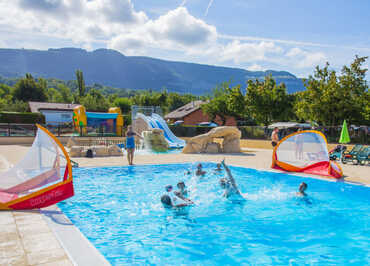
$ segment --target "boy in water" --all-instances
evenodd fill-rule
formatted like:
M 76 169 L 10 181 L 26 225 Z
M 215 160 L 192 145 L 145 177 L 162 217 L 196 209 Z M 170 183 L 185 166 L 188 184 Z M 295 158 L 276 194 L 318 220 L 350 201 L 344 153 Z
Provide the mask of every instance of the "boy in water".
M 227 174 L 227 178 L 224 178 L 220 179 L 220 185 L 224 190 L 223 196 L 227 198 L 233 197 L 234 199 L 241 200 L 245 200 L 245 199 L 239 190 L 237 186 L 234 178 L 232 175 L 230 170 L 226 164 L 224 160 L 223 159 L 222 164 Z
M 200 162 L 197 166 L 196 176 L 203 176 L 207 173 L 206 172 L 202 170 L 202 165 Z
M 296 192 L 296 195 L 302 197 L 307 196 L 307 193 L 306 195 L 305 191 L 307 188 L 307 184 L 304 182 L 302 182 L 299 187 L 299 192 Z
M 222 163 L 217 163 L 217 169 L 216 167 L 215 171 L 220 172 L 222 171 L 221 164 Z
M 188 194 L 188 190 L 187 192 L 185 184 L 183 181 L 179 181 L 181 182 L 178 182 L 177 187 L 179 190 L 174 192 L 175 195 L 179 198 L 185 201 L 193 204 L 193 200 L 192 202 L 191 200 L 187 198 Z
M 165 188 L 165 189 L 168 194 L 166 194 L 162 195 L 161 200 L 162 203 L 165 208 L 172 208 L 177 207 L 175 208 L 190 206 L 188 205 L 194 204 L 191 202 L 187 202 L 178 197 L 173 193 L 173 189 L 172 185 L 167 185 Z

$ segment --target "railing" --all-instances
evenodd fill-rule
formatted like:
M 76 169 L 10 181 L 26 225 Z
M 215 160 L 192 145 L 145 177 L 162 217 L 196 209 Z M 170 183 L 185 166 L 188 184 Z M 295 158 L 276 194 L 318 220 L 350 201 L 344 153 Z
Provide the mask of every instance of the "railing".
M 106 125 L 102 125 L 94 127 L 80 127 L 78 131 L 76 128 L 71 125 L 55 125 L 47 124 L 43 126 L 56 136 L 61 137 L 65 136 L 86 137 L 110 137 L 123 136 L 125 132 L 124 127 L 118 127 L 118 132 L 116 127 Z M 35 136 L 37 129 L 36 124 L 0 124 L 0 137 L 20 137 Z
M 257 126 L 240 126 L 238 127 L 242 134 L 242 139 L 269 140 L 270 140 L 273 129 L 267 127 Z M 188 126 L 182 126 L 170 126 L 170 128 L 176 136 L 181 137 L 192 137 L 197 135 L 206 133 L 214 127 Z M 369 145 L 370 143 L 370 127 L 358 127 L 356 128 L 350 127 L 349 132 L 351 143 L 355 143 Z M 336 127 L 316 127 L 315 130 L 322 132 L 326 136 L 329 143 L 337 143 L 339 139 L 342 128 L 340 125 Z M 279 134 L 280 139 L 298 130 L 298 128 L 289 128 L 285 129 L 280 129 Z
M 42 125 L 45 127 L 55 135 L 59 137 L 65 136 L 84 137 L 93 137 L 97 138 L 102 137 L 108 137 L 125 136 L 125 127 L 120 127 L 118 133 L 114 127 L 107 125 L 103 125 L 96 127 L 81 127 L 78 131 L 71 125 Z M 37 129 L 36 125 L 32 124 L 0 124 L 0 137 L 5 136 L 18 137 L 31 136 L 35 136 Z M 270 140 L 272 129 L 260 126 L 243 126 L 238 127 L 242 134 L 242 139 Z M 175 135 L 179 137 L 192 137 L 197 135 L 206 133 L 212 129 L 212 127 L 190 126 L 180 126 L 169 126 Z M 370 145 L 370 128 L 364 126 L 362 127 L 349 127 L 349 131 L 351 143 Z M 337 143 L 339 139 L 342 127 L 338 126 L 339 127 L 316 127 L 315 130 L 321 131 L 326 136 L 329 143 Z M 297 128 L 290 128 L 288 129 L 280 129 L 279 136 L 281 138 L 294 132 L 297 131 Z

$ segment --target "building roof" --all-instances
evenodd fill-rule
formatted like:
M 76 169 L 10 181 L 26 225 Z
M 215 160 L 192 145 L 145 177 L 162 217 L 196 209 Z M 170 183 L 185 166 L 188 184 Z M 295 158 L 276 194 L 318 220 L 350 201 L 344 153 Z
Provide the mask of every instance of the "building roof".
M 32 113 L 36 113 L 40 111 L 41 110 L 50 110 L 69 111 L 73 111 L 74 108 L 78 106 L 80 106 L 80 104 L 76 104 L 58 103 L 38 102 L 34 102 L 30 101 L 29 104 L 30 109 Z
M 197 101 L 193 101 L 173 111 L 166 115 L 165 114 L 165 119 L 181 119 L 185 117 L 191 113 L 199 109 L 201 105 L 205 103 L 204 101 L 198 100 Z

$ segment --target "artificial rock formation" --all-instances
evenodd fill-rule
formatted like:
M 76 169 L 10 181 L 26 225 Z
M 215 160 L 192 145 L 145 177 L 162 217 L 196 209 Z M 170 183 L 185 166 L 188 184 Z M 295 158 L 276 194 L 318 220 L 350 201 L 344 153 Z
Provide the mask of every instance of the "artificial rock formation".
M 218 127 L 214 128 L 206 134 L 199 135 L 189 139 L 186 144 L 183 150 L 183 153 L 236 153 L 240 152 L 240 144 L 241 132 L 235 127 L 226 126 L 222 127 Z M 214 141 L 215 138 L 223 138 L 222 145 Z
M 147 122 L 141 117 L 139 117 L 135 119 L 132 124 L 133 130 L 140 135 L 141 135 L 143 131 L 147 131 L 150 130 L 150 129 Z
M 159 129 L 150 129 L 152 130 L 147 130 L 142 132 L 142 135 L 144 139 L 144 148 L 150 149 L 154 151 L 161 152 L 167 151 L 169 147 L 168 148 L 168 143 L 165 138 L 163 132 L 163 130 Z

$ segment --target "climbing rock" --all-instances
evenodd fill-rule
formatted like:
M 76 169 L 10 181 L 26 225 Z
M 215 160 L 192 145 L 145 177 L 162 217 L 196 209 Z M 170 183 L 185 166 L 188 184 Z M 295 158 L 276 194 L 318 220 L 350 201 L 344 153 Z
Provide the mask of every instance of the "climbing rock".
M 199 135 L 189 139 L 186 144 L 183 150 L 183 153 L 235 153 L 240 152 L 240 144 L 241 132 L 235 127 L 226 126 L 222 127 L 218 127 L 214 128 L 206 134 Z M 220 144 L 214 142 L 214 138 L 223 138 L 222 148 Z

